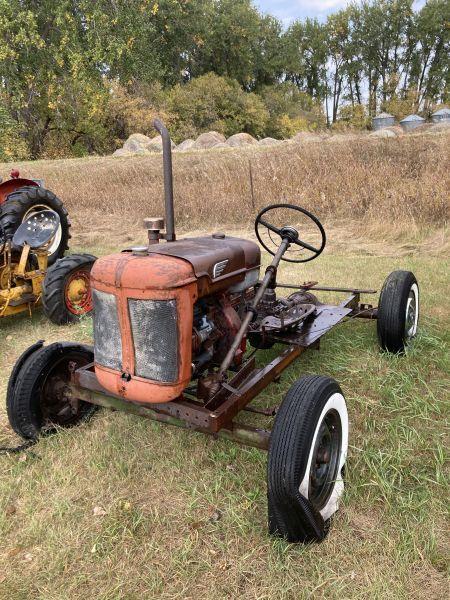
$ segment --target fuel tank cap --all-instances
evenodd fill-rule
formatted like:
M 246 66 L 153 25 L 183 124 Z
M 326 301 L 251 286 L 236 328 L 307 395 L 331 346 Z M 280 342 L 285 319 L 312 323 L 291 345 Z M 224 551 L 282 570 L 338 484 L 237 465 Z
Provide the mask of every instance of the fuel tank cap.
M 221 232 L 217 232 L 212 234 L 212 238 L 217 239 L 224 239 L 226 237 L 225 233 Z
M 133 255 L 140 256 L 148 255 L 148 247 L 146 246 L 135 246 L 137 247 L 132 247 L 131 250 Z

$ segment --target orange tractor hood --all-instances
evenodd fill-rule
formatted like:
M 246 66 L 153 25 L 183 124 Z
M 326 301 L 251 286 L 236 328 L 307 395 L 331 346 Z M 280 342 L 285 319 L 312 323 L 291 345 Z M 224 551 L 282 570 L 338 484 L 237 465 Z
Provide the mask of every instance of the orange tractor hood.
M 146 290 L 168 290 L 192 283 L 196 280 L 195 274 L 189 262 L 158 254 L 146 255 L 135 255 L 130 252 L 122 252 L 99 258 L 95 263 L 91 273 L 91 280 L 94 288 L 98 287 L 110 292 L 119 291 L 124 288 L 145 293 Z

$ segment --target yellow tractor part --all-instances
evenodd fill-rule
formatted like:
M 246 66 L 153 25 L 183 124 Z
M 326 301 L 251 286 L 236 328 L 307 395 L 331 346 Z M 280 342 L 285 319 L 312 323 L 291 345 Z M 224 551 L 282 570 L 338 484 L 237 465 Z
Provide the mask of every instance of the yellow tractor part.
M 81 278 L 76 278 L 71 281 L 68 286 L 67 291 L 67 297 L 71 303 L 71 304 L 75 305 L 81 300 L 85 297 L 88 291 L 88 285 L 85 279 Z
M 48 258 L 48 254 L 46 250 L 42 251 L 34 251 L 38 264 L 37 269 L 27 271 L 29 264 L 30 246 L 26 243 L 22 250 L 18 264 L 11 261 L 11 249 L 7 246 L 3 252 L 3 263 L 0 267 L 0 318 L 27 311 L 31 314 L 32 309 L 40 302 L 42 291 L 42 284 L 47 270 Z

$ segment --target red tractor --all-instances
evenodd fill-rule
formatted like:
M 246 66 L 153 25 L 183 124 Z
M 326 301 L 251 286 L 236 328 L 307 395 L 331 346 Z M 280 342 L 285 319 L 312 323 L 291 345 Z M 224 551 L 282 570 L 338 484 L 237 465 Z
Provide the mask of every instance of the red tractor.
M 308 349 L 318 349 L 325 334 L 340 323 L 357 319 L 376 320 L 381 349 L 401 354 L 417 333 L 419 310 L 419 287 L 412 272 L 396 271 L 387 277 L 377 306 L 361 302 L 361 295 L 374 295 L 377 290 L 320 286 L 316 281 L 281 283 L 276 273 L 282 259 L 301 264 L 319 257 L 327 242 L 322 224 L 315 216 L 297 205 L 277 204 L 264 208 L 255 219 L 255 236 L 273 258 L 261 278 L 260 244 L 220 233 L 176 240 L 174 224 L 170 135 L 160 121 L 154 122 L 163 139 L 166 219 L 147 219 L 148 243 L 100 258 L 91 270 L 94 307 L 94 348 L 76 343 L 34 344 L 16 363 L 8 384 L 7 409 L 12 428 L 26 440 L 35 441 L 43 432 L 81 422 L 98 406 L 127 411 L 147 418 L 268 450 L 267 490 L 269 531 L 292 542 L 322 541 L 343 494 L 345 465 L 349 441 L 349 422 L 345 398 L 338 382 L 326 375 L 303 376 L 292 385 L 279 407 L 265 408 L 250 403 Z M 271 429 L 240 422 L 236 419 L 243 410 L 275 419 Z M 337 305 L 318 299 L 317 293 L 322 291 L 346 294 Z M 287 297 L 278 291 L 291 290 Z
M 17 314 L 21 312 L 31 312 L 37 305 L 42 304 L 45 313 L 51 321 L 57 324 L 65 324 L 75 321 L 82 315 L 92 311 L 92 300 L 89 282 L 89 276 L 95 257 L 85 254 L 65 255 L 70 237 L 70 223 L 67 211 L 59 198 L 53 193 L 43 187 L 42 181 L 21 178 L 18 170 L 12 170 L 10 179 L 0 183 L 0 318 Z

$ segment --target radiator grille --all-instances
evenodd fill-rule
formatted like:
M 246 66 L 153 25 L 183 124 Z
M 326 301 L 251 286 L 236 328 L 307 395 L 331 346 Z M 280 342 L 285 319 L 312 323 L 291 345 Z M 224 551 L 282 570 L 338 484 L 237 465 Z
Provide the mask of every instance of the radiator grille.
M 117 307 L 117 300 L 115 295 L 97 290 L 93 290 L 94 316 L 94 350 L 95 362 L 103 366 L 118 370 L 122 370 L 122 346 Z
M 135 358 L 135 374 L 140 377 L 167 383 L 172 383 L 178 381 L 178 342 L 177 309 L 176 300 L 139 300 L 129 299 L 128 303 L 133 337 Z

